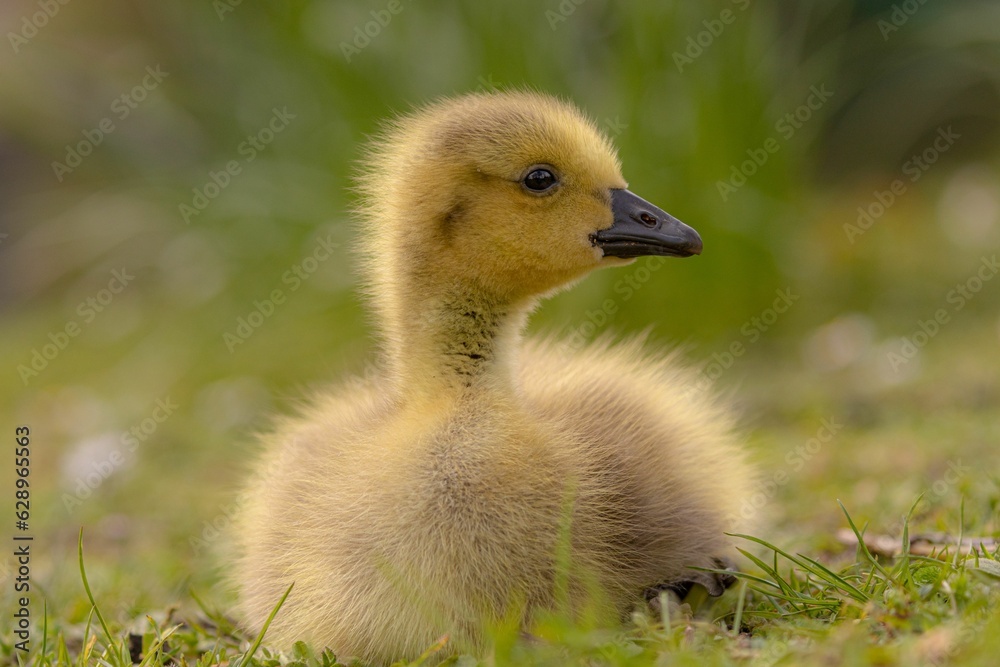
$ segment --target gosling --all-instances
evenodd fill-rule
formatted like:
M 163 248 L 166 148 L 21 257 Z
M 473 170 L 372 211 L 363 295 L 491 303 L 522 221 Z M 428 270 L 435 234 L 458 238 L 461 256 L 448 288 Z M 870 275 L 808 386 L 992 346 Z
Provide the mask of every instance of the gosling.
M 577 609 L 597 601 L 612 616 L 624 618 L 651 588 L 702 584 L 717 596 L 725 580 L 689 567 L 715 568 L 728 547 L 724 533 L 735 528 L 730 509 L 745 495 L 752 477 L 727 415 L 692 372 L 663 355 L 650 355 L 636 339 L 614 347 L 605 340 L 581 350 L 555 340 L 523 340 L 525 321 L 540 299 L 576 281 L 595 268 L 621 266 L 647 255 L 683 257 L 701 253 L 702 241 L 694 230 L 626 189 L 615 150 L 590 120 L 567 102 L 528 91 L 468 95 L 440 101 L 394 121 L 372 142 L 359 179 L 361 256 L 381 338 L 382 360 L 377 377 L 355 378 L 274 427 L 246 491 L 248 501 L 235 530 L 240 551 L 235 570 L 246 624 L 258 631 L 290 583 L 294 588 L 270 626 L 266 641 L 282 647 L 301 640 L 377 664 L 414 658 L 447 633 L 447 651 L 486 652 L 491 628 L 512 618 L 526 628 L 559 598 Z

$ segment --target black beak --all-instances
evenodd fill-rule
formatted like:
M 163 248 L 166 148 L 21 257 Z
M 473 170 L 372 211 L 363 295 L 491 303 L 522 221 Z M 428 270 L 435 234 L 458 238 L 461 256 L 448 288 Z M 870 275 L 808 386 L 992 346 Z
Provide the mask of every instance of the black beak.
M 700 254 L 703 246 L 701 238 L 696 231 L 662 210 L 625 189 L 611 189 L 611 202 L 614 222 L 610 228 L 599 231 L 591 236 L 592 242 L 603 250 L 605 256 L 628 258 L 653 255 L 683 257 Z

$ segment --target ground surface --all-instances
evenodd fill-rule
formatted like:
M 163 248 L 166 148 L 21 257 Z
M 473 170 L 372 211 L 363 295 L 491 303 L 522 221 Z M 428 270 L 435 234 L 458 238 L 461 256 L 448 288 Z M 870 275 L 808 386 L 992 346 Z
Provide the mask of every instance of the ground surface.
M 867 374 L 875 359 L 821 375 L 803 368 L 802 362 L 763 349 L 738 360 L 728 372 L 739 375 L 739 386 L 731 388 L 743 414 L 750 446 L 763 472 L 757 496 L 734 500 L 738 511 L 764 518 L 756 536 L 785 553 L 742 538 L 737 544 L 761 560 L 733 553 L 746 576 L 713 605 L 693 598 L 666 617 L 651 613 L 620 629 L 597 628 L 556 617 L 535 630 L 542 641 L 528 644 L 502 636 L 490 664 L 652 664 L 993 665 L 1000 646 L 1000 582 L 996 548 L 1000 499 L 996 447 L 1000 437 L 997 404 L 996 330 L 985 326 L 944 332 L 920 357 L 921 371 L 904 384 L 878 385 Z M 166 472 L 153 465 L 131 465 L 81 498 L 65 482 L 57 488 L 42 484 L 33 508 L 31 652 L 14 652 L 12 626 L 5 623 L 0 651 L 4 663 L 27 660 L 34 664 L 128 664 L 130 634 L 143 636 L 132 652 L 148 664 L 224 664 L 245 653 L 253 639 L 234 628 L 228 614 L 233 598 L 221 580 L 226 548 L 216 529 L 224 529 L 241 466 L 222 464 L 221 454 L 241 451 L 241 446 L 219 442 L 229 434 L 207 434 L 198 446 L 177 440 L 183 458 L 162 452 Z M 849 525 L 839 499 L 858 527 L 903 544 L 903 518 L 919 498 L 908 523 L 909 534 L 936 533 L 939 544 L 956 543 L 960 535 L 990 538 L 993 551 L 974 558 L 957 557 L 951 546 L 943 557 L 872 558 L 843 543 Z M 46 436 L 58 426 L 54 412 L 21 417 L 32 425 L 33 479 L 59 475 L 44 452 Z M 266 638 L 252 658 L 260 663 L 333 664 L 334 657 L 313 646 L 282 657 L 268 652 Z M 7 559 L 2 602 L 5 619 L 19 608 L 12 591 L 17 565 Z M 100 617 L 88 598 L 77 561 L 78 532 L 82 526 L 87 577 Z M 198 431 L 197 417 L 178 409 L 170 434 Z M 72 409 L 72 395 L 60 401 L 59 410 Z M 187 477 L 213 484 L 183 483 Z M 457 664 L 477 664 L 470 656 Z

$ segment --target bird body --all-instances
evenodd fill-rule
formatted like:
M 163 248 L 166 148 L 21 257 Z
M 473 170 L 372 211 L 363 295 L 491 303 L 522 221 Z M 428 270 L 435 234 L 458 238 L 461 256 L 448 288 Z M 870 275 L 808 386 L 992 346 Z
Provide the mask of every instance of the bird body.
M 377 372 L 319 396 L 296 416 L 284 418 L 268 436 L 236 530 L 241 552 L 235 570 L 247 624 L 258 629 L 290 583 L 295 587 L 269 629 L 269 641 L 285 645 L 301 639 L 378 663 L 416 656 L 446 632 L 454 650 L 483 651 L 490 626 L 513 620 L 527 627 L 536 612 L 562 601 L 574 608 L 596 601 L 611 617 L 623 617 L 653 586 L 696 580 L 718 588 L 718 583 L 687 566 L 713 567 L 726 548 L 724 532 L 732 527 L 730 510 L 753 481 L 726 414 L 693 373 L 667 356 L 650 355 L 637 338 L 614 346 L 605 340 L 579 350 L 557 340 L 523 341 L 524 322 L 539 298 L 602 266 L 621 265 L 642 254 L 681 255 L 700 252 L 700 237 L 684 225 L 626 190 L 613 149 L 586 118 L 569 104 L 534 93 L 495 93 L 449 99 L 398 120 L 374 143 L 362 176 L 361 232 L 368 283 L 383 341 L 383 363 Z

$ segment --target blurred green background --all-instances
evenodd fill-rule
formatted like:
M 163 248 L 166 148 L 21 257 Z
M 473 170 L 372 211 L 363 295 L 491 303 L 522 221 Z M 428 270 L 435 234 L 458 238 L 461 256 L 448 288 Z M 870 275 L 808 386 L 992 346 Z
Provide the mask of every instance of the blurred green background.
M 372 350 L 369 323 L 352 272 L 351 173 L 379 119 L 443 95 L 524 85 L 575 100 L 615 140 L 631 188 L 702 232 L 703 257 L 606 270 L 544 304 L 530 328 L 584 337 L 650 328 L 655 344 L 678 345 L 741 405 L 752 447 L 765 470 L 794 471 L 769 508 L 779 532 L 796 535 L 796 525 L 839 527 L 835 496 L 876 520 L 891 523 L 961 455 L 965 486 L 984 488 L 997 472 L 1000 278 L 993 281 L 1000 228 L 1000 5 L 989 1 L 626 3 L 591 0 L 495 3 L 185 0 L 166 2 L 13 0 L 0 10 L 0 330 L 2 422 L 10 443 L 16 424 L 32 428 L 34 582 L 66 619 L 83 620 L 87 611 L 73 567 L 77 531 L 83 525 L 95 590 L 114 593 L 104 614 L 126 619 L 186 598 L 189 588 L 225 606 L 224 540 L 215 538 L 254 450 L 252 434 L 314 387 L 365 367 Z M 797 469 L 784 457 L 832 415 L 852 435 Z M 995 531 L 998 493 L 991 485 L 966 512 Z M 11 601 L 10 560 L 4 560 L 2 600 Z M 313 255 L 318 243 L 337 246 L 326 260 Z M 957 508 L 956 490 L 933 500 Z M 285 302 L 257 306 L 281 288 Z M 240 318 L 261 322 L 242 336 Z

